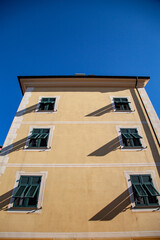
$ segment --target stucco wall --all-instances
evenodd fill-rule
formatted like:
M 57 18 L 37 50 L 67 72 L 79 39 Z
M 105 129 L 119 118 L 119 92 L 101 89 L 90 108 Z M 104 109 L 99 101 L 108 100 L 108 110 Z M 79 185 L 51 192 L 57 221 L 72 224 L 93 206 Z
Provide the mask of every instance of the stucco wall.
M 16 134 L 9 149 L 5 146 L 7 151 L 3 150 L 1 157 L 5 158 L 7 154 L 7 162 L 2 166 L 5 166 L 5 170 L 1 176 L 0 199 L 1 199 L 0 232 L 20 232 L 51 233 L 54 238 L 58 237 L 56 233 L 90 233 L 89 237 L 113 237 L 119 232 L 126 232 L 126 236 L 144 236 L 148 233 L 146 236 L 160 236 L 160 230 L 159 224 L 160 220 L 160 214 L 157 209 L 146 211 L 132 211 L 128 190 L 127 180 L 125 174 L 128 171 L 139 173 L 150 171 L 154 174 L 155 182 L 158 191 L 160 188 L 159 173 L 160 163 L 159 148 L 141 103 L 135 89 L 80 89 L 73 89 L 43 89 L 43 92 L 38 89 L 33 89 L 23 109 L 19 109 L 15 118 L 21 118 L 20 126 L 16 130 Z M 44 190 L 44 196 L 41 211 L 24 213 L 8 211 L 8 206 L 15 183 L 16 175 L 18 171 L 31 172 L 48 172 Z M 53 135 L 51 141 L 51 147 L 46 151 L 31 151 L 24 149 L 31 126 L 43 127 L 54 126 Z M 145 145 L 144 150 L 121 150 L 117 131 L 118 127 L 135 127 L 139 129 Z M 53 113 L 45 113 L 35 112 L 36 107 L 40 96 L 59 96 L 57 112 Z M 124 97 L 130 97 L 134 111 L 130 113 L 119 113 L 113 111 L 111 100 L 111 96 Z M 72 234 L 72 238 L 80 236 Z M 130 234 L 127 232 L 133 232 L 136 234 Z M 5 236 L 0 233 L 0 237 Z M 83 238 L 88 236 L 84 234 Z

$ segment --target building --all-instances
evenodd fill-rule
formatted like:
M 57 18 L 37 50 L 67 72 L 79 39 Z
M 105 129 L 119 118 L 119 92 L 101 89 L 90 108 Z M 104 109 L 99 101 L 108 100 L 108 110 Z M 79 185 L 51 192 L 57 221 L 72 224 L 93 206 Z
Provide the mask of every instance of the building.
M 18 77 L 23 97 L 8 134 L 1 153 L 0 172 L 0 239 L 86 239 L 155 239 L 160 239 L 160 213 L 159 209 L 160 201 L 159 195 L 160 191 L 160 122 L 144 88 L 150 77 L 130 77 L 90 76 L 77 75 L 75 76 L 54 76 Z

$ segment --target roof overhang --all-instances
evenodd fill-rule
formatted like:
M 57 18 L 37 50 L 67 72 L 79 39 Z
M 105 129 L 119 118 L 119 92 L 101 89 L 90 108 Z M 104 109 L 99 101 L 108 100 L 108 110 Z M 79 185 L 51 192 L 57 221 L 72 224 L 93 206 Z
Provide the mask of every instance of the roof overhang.
M 18 76 L 19 83 L 23 94 L 24 94 L 27 88 L 42 88 L 63 87 L 96 87 L 125 88 L 136 88 L 134 87 L 142 88 L 146 85 L 150 78 L 151 77 L 144 77 L 140 76 L 140 77 L 135 76 L 129 77 L 131 76 L 89 76 L 91 75 L 85 76 L 75 76 L 71 75 L 73 76 Z

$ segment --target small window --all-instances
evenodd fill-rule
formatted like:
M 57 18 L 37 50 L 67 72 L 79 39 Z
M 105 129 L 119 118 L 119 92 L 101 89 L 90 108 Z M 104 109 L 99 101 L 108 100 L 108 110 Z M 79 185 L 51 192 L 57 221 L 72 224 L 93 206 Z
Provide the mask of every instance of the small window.
M 154 206 L 154 207 L 159 205 L 157 196 L 160 196 L 160 195 L 156 189 L 155 188 L 152 181 L 151 175 L 145 174 L 147 175 L 132 175 L 130 176 L 132 185 L 133 192 L 135 204 L 137 206 Z
M 41 100 L 39 104 L 39 108 L 38 111 L 55 111 L 55 108 L 56 98 L 41 98 Z
M 34 128 L 32 131 L 32 133 L 30 137 L 29 138 L 29 146 L 27 147 L 32 148 L 47 148 L 47 146 L 49 135 L 50 129 L 44 129 L 38 128 Z
M 122 138 L 124 148 L 125 147 L 134 148 L 134 147 L 138 148 L 136 147 L 142 147 L 142 144 L 140 140 L 142 138 L 138 133 L 137 129 L 135 128 L 126 128 L 128 129 L 121 128 L 120 130 Z
M 13 205 L 13 207 L 31 207 L 36 208 L 37 206 L 39 194 L 40 187 L 41 181 L 41 176 L 21 176 L 19 180 L 19 183 L 17 188 L 13 196 L 14 200 Z
M 131 111 L 130 105 L 130 101 L 129 103 L 128 98 L 113 98 L 114 103 L 116 111 Z

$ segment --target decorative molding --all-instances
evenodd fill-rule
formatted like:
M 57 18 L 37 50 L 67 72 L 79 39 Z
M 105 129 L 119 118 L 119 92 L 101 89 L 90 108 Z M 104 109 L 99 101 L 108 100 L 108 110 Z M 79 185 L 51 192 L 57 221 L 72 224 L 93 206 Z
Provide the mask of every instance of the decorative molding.
M 89 164 L 90 163 L 82 164 L 71 164 L 73 163 L 67 164 L 63 164 L 45 163 L 46 164 L 40 163 L 6 163 L 5 167 L 22 167 L 27 168 L 25 167 L 34 168 L 41 168 L 45 167 L 52 168 L 50 167 L 57 168 L 86 168 L 97 167 L 99 168 L 110 167 L 108 168 L 113 167 L 156 167 L 160 166 L 160 162 L 152 163 L 145 163 L 141 162 L 143 163 L 107 163 Z
M 14 118 L 11 126 L 7 136 L 0 154 L 0 163 L 1 161 L 0 168 L 0 175 L 5 173 L 6 163 L 7 163 L 9 159 L 9 155 L 8 155 L 11 150 L 12 150 L 13 146 L 13 142 L 14 140 L 17 136 L 17 131 L 20 126 L 21 126 L 23 118 L 23 114 L 26 110 L 26 107 L 29 102 L 29 98 L 31 97 L 31 93 L 33 90 L 33 88 L 27 88 L 27 89 L 20 104 L 16 114 Z M 4 156 L 4 152 L 5 150 L 5 154 Z
M 124 231 L 122 232 L 1 232 L 0 234 L 0 238 L 29 238 L 29 239 L 33 238 L 37 238 L 60 239 L 74 239 L 85 238 L 89 239 L 102 238 L 118 238 L 137 237 L 160 237 L 160 231 Z
M 53 125 L 58 124 L 148 124 L 148 122 L 144 121 L 23 121 L 22 124 L 55 124 Z

